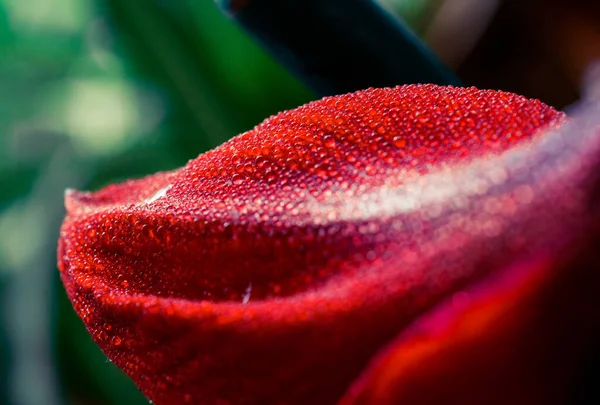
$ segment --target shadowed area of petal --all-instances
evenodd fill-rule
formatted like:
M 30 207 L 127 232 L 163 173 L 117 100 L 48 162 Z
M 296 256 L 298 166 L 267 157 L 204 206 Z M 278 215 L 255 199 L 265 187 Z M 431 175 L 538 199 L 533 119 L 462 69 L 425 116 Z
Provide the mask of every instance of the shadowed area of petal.
M 272 117 L 258 127 L 195 159 L 182 169 L 90 193 L 71 192 L 67 199 L 68 215 L 61 232 L 59 263 L 62 277 L 74 307 L 103 351 L 132 377 L 145 394 L 158 404 L 208 403 L 263 404 L 325 404 L 335 402 L 381 346 L 443 298 L 541 249 L 561 249 L 595 220 L 589 202 L 596 146 L 592 124 L 584 128 L 562 125 L 565 116 L 540 103 L 507 93 L 426 86 L 408 86 L 391 89 L 378 89 L 329 98 Z M 560 130 L 535 138 L 540 128 Z
M 600 256 L 597 251 L 598 239 L 582 241 L 580 246 L 561 257 L 554 252 L 544 252 L 536 259 L 515 265 L 497 277 L 487 280 L 481 285 L 457 293 L 429 315 L 404 332 L 379 354 L 345 396 L 339 405 L 446 404 L 492 404 L 561 404 L 574 403 L 583 370 L 596 349 L 600 336 L 600 321 L 596 313 L 600 291 Z

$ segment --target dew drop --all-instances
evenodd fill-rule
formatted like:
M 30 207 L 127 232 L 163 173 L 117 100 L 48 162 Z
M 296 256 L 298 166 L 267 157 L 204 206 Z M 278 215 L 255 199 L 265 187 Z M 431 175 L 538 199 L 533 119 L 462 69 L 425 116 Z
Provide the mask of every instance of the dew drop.
M 406 146 L 406 139 L 403 137 L 399 136 L 395 136 L 392 140 L 392 142 L 396 147 L 401 148 L 405 148 Z
M 235 185 L 241 185 L 243 182 L 243 177 L 238 174 L 234 174 L 231 179 L 232 179 L 232 183 Z
M 249 284 L 244 293 L 242 297 L 242 302 L 243 304 L 247 304 L 249 302 L 252 290 L 252 283 L 249 283 Z
M 336 143 L 333 137 L 331 136 L 325 136 L 323 139 L 323 143 L 326 147 L 331 148 L 335 147 L 336 145 Z

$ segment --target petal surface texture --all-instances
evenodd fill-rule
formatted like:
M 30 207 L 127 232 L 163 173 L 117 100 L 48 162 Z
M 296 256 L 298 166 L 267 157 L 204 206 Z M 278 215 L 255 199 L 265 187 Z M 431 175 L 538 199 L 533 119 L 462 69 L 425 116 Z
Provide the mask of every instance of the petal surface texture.
M 323 99 L 271 117 L 255 128 L 192 160 L 181 169 L 109 186 L 97 192 L 67 192 L 67 216 L 62 226 L 58 255 L 61 276 L 74 307 L 99 347 L 135 381 L 145 395 L 157 404 L 333 404 L 340 400 L 368 403 L 373 385 L 366 382 L 380 370 L 370 360 L 385 358 L 380 349 L 395 339 L 411 339 L 399 333 L 456 293 L 514 268 L 521 261 L 538 263 L 541 257 L 567 257 L 575 240 L 581 240 L 596 224 L 594 207 L 596 131 L 592 123 L 577 124 L 543 103 L 508 93 L 428 85 L 375 89 Z M 367 372 L 343 395 L 368 366 Z

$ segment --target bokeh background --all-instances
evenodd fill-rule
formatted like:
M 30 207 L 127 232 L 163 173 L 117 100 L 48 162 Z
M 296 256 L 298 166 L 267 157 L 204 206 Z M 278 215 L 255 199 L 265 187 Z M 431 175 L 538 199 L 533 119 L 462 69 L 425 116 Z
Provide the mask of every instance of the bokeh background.
M 190 159 L 253 126 L 271 114 L 313 100 L 317 96 L 292 76 L 219 11 L 212 0 L 0 0 L 0 404 L 48 405 L 77 404 L 134 405 L 147 403 L 131 382 L 99 351 L 73 312 L 60 283 L 55 263 L 56 241 L 64 211 L 62 197 L 65 188 L 96 189 L 108 183 L 181 166 Z M 600 1 L 588 0 L 381 0 L 385 7 L 405 20 L 459 76 L 468 85 L 514 91 L 563 109 L 582 97 L 599 97 L 592 84 L 600 71 L 593 62 L 600 57 Z

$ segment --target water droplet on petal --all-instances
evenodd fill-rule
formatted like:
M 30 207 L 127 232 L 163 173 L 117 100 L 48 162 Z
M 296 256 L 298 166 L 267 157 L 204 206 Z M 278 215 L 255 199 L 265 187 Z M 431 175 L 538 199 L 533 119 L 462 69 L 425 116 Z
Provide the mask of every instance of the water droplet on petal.
M 242 302 L 243 304 L 247 304 L 249 302 L 252 290 L 252 283 L 249 283 L 249 284 L 244 293 L 242 297 Z
M 406 138 L 399 136 L 395 136 L 392 140 L 392 142 L 396 147 L 401 148 L 405 148 L 406 146 Z
M 326 147 L 331 148 L 335 147 L 336 145 L 335 139 L 331 136 L 328 135 L 323 138 L 323 143 Z

